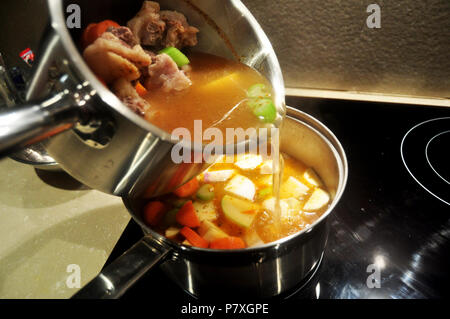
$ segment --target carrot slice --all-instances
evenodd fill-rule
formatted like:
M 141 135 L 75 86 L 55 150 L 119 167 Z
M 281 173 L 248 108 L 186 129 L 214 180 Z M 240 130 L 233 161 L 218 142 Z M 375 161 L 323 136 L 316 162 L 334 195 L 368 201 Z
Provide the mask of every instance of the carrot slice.
M 135 87 L 136 90 L 139 96 L 145 96 L 148 92 L 146 88 L 138 81 Z
M 81 41 L 84 50 L 84 48 L 85 48 L 95 41 L 96 37 L 95 39 L 93 29 L 97 24 L 98 23 L 90 23 L 86 28 L 83 33 Z
M 245 242 L 241 239 L 242 238 L 230 236 L 232 237 L 228 237 L 220 238 L 215 240 L 210 243 L 210 248 L 213 249 L 242 249 L 246 247 Z
M 197 179 L 195 178 L 193 179 L 187 183 L 175 190 L 174 193 L 176 195 L 179 197 L 187 197 L 192 195 L 197 192 L 197 191 L 199 187 L 199 183 Z
M 187 201 L 178 212 L 176 216 L 176 221 L 181 225 L 193 228 L 198 227 L 200 226 L 200 222 L 197 215 L 194 207 L 192 201 Z
M 156 226 L 160 221 L 164 214 L 165 210 L 165 206 L 162 202 L 156 201 L 152 201 L 147 204 L 144 208 L 144 212 L 143 217 L 146 224 L 152 226 Z
M 97 23 L 93 23 L 89 24 L 85 30 L 84 30 L 82 38 L 82 44 L 84 48 L 85 48 L 91 44 L 105 32 L 110 27 L 120 27 L 120 25 L 114 21 L 110 20 L 104 20 L 104 21 Z
M 195 231 L 188 227 L 184 227 L 180 232 L 193 246 L 201 248 L 208 248 L 208 241 L 207 241 L 198 234 Z

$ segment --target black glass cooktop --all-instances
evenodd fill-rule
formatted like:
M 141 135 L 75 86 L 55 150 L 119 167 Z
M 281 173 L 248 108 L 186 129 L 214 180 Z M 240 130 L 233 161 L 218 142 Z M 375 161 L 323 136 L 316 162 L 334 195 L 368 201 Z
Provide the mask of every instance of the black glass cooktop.
M 450 278 L 450 176 L 450 108 L 444 108 L 348 101 L 288 98 L 288 105 L 298 108 L 314 116 L 331 129 L 342 143 L 348 157 L 349 175 L 347 187 L 343 197 L 330 218 L 331 230 L 323 261 L 313 278 L 300 290 L 291 294 L 287 299 L 277 299 L 277 303 L 294 304 L 305 298 L 345 299 L 374 298 L 440 298 L 449 296 Z M 124 295 L 125 299 L 143 298 L 157 304 L 170 302 L 181 305 L 191 302 L 201 304 L 184 292 L 158 269 L 150 272 Z M 142 232 L 134 222 L 130 222 L 107 264 L 122 253 L 141 237 Z

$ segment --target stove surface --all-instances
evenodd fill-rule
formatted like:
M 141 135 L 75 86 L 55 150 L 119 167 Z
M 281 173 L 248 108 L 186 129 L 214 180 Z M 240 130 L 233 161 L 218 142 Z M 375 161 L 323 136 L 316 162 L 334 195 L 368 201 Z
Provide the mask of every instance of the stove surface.
M 439 298 L 448 296 L 450 260 L 450 205 L 444 201 L 450 194 L 447 176 L 450 164 L 448 157 L 450 144 L 449 139 L 450 121 L 441 121 L 438 129 L 434 128 L 424 137 L 412 136 L 411 129 L 421 123 L 433 119 L 450 117 L 450 109 L 407 105 L 398 105 L 348 101 L 287 98 L 288 105 L 298 108 L 316 117 L 332 130 L 341 142 L 347 154 L 349 166 L 349 177 L 346 191 L 329 220 L 331 227 L 329 240 L 322 263 L 313 278 L 300 290 L 277 302 L 290 304 L 304 298 L 346 299 L 369 298 Z M 142 298 L 163 303 L 169 300 L 184 304 L 195 301 L 158 269 L 150 272 L 125 294 L 124 298 Z M 109 260 L 117 257 L 141 237 L 142 232 L 135 223 L 131 221 Z M 431 165 L 412 169 L 416 162 L 422 162 L 427 158 Z M 428 182 L 426 174 L 434 174 Z M 410 166 L 408 171 L 403 161 Z

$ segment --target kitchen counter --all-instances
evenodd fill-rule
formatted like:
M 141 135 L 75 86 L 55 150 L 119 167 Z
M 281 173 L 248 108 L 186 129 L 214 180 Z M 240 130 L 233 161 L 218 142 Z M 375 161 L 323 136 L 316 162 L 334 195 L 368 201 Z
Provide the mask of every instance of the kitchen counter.
M 99 272 L 130 219 L 119 198 L 89 189 L 62 172 L 39 171 L 30 166 L 24 165 L 9 159 L 2 159 L 0 163 L 0 241 L 0 299 L 7 298 L 68 298 L 79 289 L 67 287 L 66 282 L 72 273 L 67 271 L 67 267 L 74 264 L 80 266 L 81 287 Z

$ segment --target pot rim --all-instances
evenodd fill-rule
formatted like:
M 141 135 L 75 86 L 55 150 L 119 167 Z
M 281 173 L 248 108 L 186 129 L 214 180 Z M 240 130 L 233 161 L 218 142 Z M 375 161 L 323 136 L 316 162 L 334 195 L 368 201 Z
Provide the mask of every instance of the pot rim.
M 321 122 L 310 115 L 293 107 L 287 106 L 287 117 L 301 123 L 313 131 L 329 146 L 335 157 L 338 165 L 339 181 L 336 193 L 331 204 L 327 210 L 309 227 L 289 236 L 280 239 L 260 246 L 233 250 L 226 250 L 208 249 L 182 245 L 175 242 L 158 233 L 143 223 L 140 219 L 135 217 L 131 208 L 129 199 L 123 197 L 123 202 L 132 217 L 152 240 L 159 242 L 162 246 L 170 247 L 181 253 L 192 254 L 228 254 L 232 255 L 258 253 L 272 248 L 278 250 L 283 244 L 304 236 L 302 235 L 312 232 L 320 224 L 326 220 L 340 200 L 345 190 L 348 178 L 348 164 L 345 152 L 341 144 L 335 135 Z

